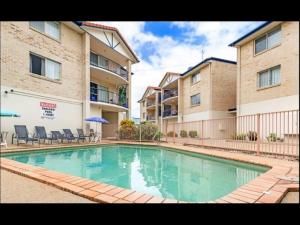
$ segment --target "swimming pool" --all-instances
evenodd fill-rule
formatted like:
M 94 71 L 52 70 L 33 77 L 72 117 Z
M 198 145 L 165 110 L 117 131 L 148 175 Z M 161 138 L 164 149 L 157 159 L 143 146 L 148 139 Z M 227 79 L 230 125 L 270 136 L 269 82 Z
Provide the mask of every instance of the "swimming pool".
M 217 199 L 233 191 L 242 185 L 249 182 L 262 173 L 266 172 L 270 168 L 235 161 L 222 159 L 194 153 L 190 153 L 162 147 L 150 146 L 128 145 L 105 145 L 94 147 L 76 147 L 65 149 L 59 149 L 43 151 L 4 154 L 3 157 L 21 162 L 27 164 L 43 167 L 47 169 L 85 178 L 117 186 L 160 197 L 190 202 L 204 202 Z

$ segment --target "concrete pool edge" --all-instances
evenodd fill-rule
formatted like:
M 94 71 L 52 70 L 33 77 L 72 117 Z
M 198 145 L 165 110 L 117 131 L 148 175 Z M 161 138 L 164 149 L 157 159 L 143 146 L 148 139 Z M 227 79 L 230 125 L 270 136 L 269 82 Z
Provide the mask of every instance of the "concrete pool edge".
M 96 202 L 105 203 L 182 203 L 184 202 L 171 199 L 167 199 L 149 195 L 111 185 L 90 180 L 58 172 L 51 171 L 40 167 L 33 166 L 4 158 L 1 158 L 0 168 L 38 181 L 55 187 L 60 189 L 91 200 Z M 258 162 L 257 164 L 265 166 L 272 167 L 270 170 L 225 196 L 213 201 L 207 203 L 276 203 L 280 202 L 287 192 L 291 190 L 299 190 L 299 183 L 294 183 L 290 181 L 282 180 L 277 176 L 285 176 L 292 173 L 296 173 L 291 166 L 270 165 L 270 163 L 266 163 Z M 164 144 L 157 145 L 153 144 L 136 143 L 136 144 L 158 146 L 170 148 L 177 150 L 191 151 L 195 153 L 205 153 L 197 151 L 192 151 L 195 147 L 177 146 L 172 146 Z M 249 163 L 253 163 L 246 160 L 240 160 L 235 157 L 221 157 L 223 158 Z M 217 157 L 220 157 L 220 153 L 215 155 L 213 151 L 208 151 L 206 155 Z M 127 143 L 115 142 L 111 142 L 109 143 L 102 143 L 99 145 L 108 144 L 125 144 Z M 77 145 L 78 146 L 64 146 L 67 147 L 82 147 Z M 20 151 L 9 151 L 10 153 L 15 152 L 22 152 Z M 34 150 L 45 150 L 50 148 L 39 149 Z M 81 145 L 85 147 L 90 145 Z M 54 147 L 50 149 L 56 149 Z

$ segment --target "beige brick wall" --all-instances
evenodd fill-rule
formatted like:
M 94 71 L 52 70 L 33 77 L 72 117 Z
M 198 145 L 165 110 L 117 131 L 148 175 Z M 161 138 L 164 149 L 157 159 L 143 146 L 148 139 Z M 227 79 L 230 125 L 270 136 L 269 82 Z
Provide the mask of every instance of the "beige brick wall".
M 29 22 L 1 22 L 1 85 L 19 88 L 25 90 L 44 93 L 79 100 L 83 100 L 83 92 L 82 88 L 83 78 L 83 60 L 82 35 L 78 33 L 61 23 L 61 38 L 60 42 L 52 39 L 34 30 L 29 27 Z M 59 83 L 49 81 L 31 76 L 29 71 L 30 67 L 30 61 L 29 52 L 33 52 L 61 63 L 61 82 Z
M 228 109 L 237 107 L 236 106 L 236 84 L 237 68 L 236 64 L 232 64 L 215 61 L 213 61 L 212 66 L 212 110 L 219 111 L 228 111 Z
M 182 88 L 180 92 L 180 97 L 178 97 L 182 99 L 180 106 L 181 107 L 180 111 L 184 114 L 183 115 L 197 112 L 206 111 L 209 109 L 210 88 L 210 71 L 209 66 L 204 66 L 200 71 L 201 77 L 201 81 L 193 85 L 191 85 L 191 76 L 188 76 L 182 79 Z M 199 106 L 191 106 L 191 96 L 200 93 L 200 97 L 201 103 Z
M 244 104 L 262 101 L 282 97 L 299 94 L 299 22 L 283 22 L 281 25 L 281 44 L 278 46 L 268 50 L 255 56 L 254 53 L 254 40 L 250 41 L 242 46 L 240 49 L 240 56 L 238 60 L 241 67 L 240 73 L 238 70 L 238 77 L 240 74 L 240 84 L 238 81 L 238 99 L 240 98 L 238 104 Z M 281 65 L 281 84 L 278 86 L 261 90 L 257 90 L 257 74 L 261 71 L 278 65 Z

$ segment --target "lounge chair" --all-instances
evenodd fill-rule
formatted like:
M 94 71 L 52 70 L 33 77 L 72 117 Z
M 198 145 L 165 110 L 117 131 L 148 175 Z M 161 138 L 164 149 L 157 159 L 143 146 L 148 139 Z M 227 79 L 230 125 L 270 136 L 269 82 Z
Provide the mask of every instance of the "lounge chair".
M 77 129 L 78 135 L 79 140 L 83 140 L 83 143 L 87 137 L 88 139 L 89 137 L 89 143 L 90 141 L 90 137 L 91 139 L 90 135 L 85 135 L 83 131 L 83 129 Z
M 69 143 L 72 142 L 72 141 L 77 139 L 78 144 L 79 142 L 79 137 L 74 136 L 71 130 L 69 129 L 63 129 L 65 139 L 67 139 Z
M 60 139 L 61 141 L 62 144 L 64 139 L 65 139 L 63 133 L 62 135 L 60 131 L 51 131 L 52 137 L 53 140 L 57 140 L 59 142 Z
M 46 131 L 44 126 L 35 126 L 36 134 L 37 137 L 39 141 L 39 143 L 40 145 L 40 141 L 43 140 L 44 140 L 44 144 L 45 143 L 47 139 L 49 144 L 49 140 L 50 141 L 52 145 L 52 141 L 54 140 L 57 140 L 57 138 L 53 138 L 53 135 L 47 135 Z
M 34 137 L 36 136 L 34 135 L 31 137 L 30 137 L 27 129 L 25 125 L 16 125 L 14 126 L 15 130 L 15 134 L 12 135 L 12 144 L 14 139 L 17 139 L 17 145 L 19 145 L 19 142 L 20 140 L 25 141 L 26 145 L 28 142 L 32 142 L 33 145 L 35 143 L 33 142 L 38 142 L 38 139 Z

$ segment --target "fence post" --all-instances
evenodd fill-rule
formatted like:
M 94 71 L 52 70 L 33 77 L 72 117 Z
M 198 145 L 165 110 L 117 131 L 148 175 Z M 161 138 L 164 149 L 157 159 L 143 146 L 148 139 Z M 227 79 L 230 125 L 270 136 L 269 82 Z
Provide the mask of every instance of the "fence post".
M 203 124 L 204 120 L 201 120 L 201 133 L 202 139 L 201 142 L 203 147 L 204 138 L 204 134 L 203 131 L 204 133 Z
M 139 137 L 140 136 L 139 138 L 141 143 L 141 135 L 142 137 L 141 132 L 141 128 L 142 124 L 140 122 L 139 131 L 140 129 L 139 135 L 140 133 Z
M 257 116 L 257 153 L 255 154 L 259 155 L 260 153 L 260 140 L 261 142 L 260 134 L 260 113 L 258 113 Z
M 173 143 L 175 143 L 175 121 L 173 124 Z
M 168 144 L 168 120 L 165 120 L 165 133 L 166 141 Z

